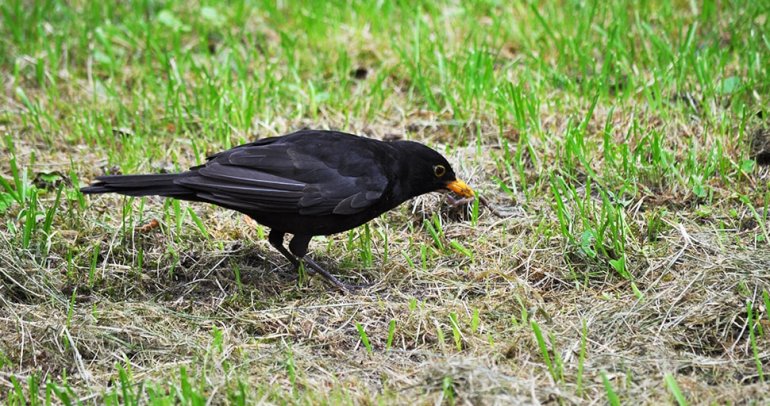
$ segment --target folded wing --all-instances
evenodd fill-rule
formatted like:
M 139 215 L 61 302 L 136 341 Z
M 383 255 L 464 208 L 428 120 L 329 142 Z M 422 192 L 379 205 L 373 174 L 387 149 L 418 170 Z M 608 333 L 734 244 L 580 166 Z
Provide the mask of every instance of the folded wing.
M 372 167 L 371 160 L 355 155 L 355 151 L 349 151 L 343 156 L 323 152 L 336 150 L 318 144 L 311 155 L 295 144 L 289 143 L 259 141 L 214 156 L 204 165 L 194 168 L 188 175 L 176 179 L 175 183 L 195 192 L 200 199 L 245 212 L 253 211 L 310 215 L 353 214 L 362 211 L 376 202 L 383 194 L 387 186 L 387 179 L 380 167 Z

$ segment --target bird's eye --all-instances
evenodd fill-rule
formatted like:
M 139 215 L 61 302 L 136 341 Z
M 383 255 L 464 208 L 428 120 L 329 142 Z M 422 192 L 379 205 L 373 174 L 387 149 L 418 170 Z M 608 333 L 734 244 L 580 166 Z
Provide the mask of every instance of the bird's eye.
M 435 176 L 440 178 L 440 177 L 444 176 L 446 172 L 446 168 L 442 165 L 434 165 L 433 168 Z

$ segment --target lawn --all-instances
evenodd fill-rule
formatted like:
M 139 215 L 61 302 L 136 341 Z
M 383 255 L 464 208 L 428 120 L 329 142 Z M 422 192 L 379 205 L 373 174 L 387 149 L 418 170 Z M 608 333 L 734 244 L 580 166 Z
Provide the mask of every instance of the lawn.
M 0 361 L 0 404 L 254 404 L 535 404 L 720 404 L 770 401 L 770 259 L 770 2 L 764 1 L 359 1 L 164 1 L 0 0 Z M 301 128 L 336 129 L 385 140 L 408 139 L 428 144 L 448 157 L 458 175 L 490 203 L 455 208 L 441 194 L 423 195 L 353 231 L 312 240 L 312 256 L 345 282 L 375 285 L 349 294 L 331 288 L 318 277 L 299 275 L 266 240 L 268 230 L 232 211 L 204 204 L 111 195 L 83 196 L 78 190 L 99 175 L 180 171 L 204 161 L 207 155 L 251 140 L 288 133 Z

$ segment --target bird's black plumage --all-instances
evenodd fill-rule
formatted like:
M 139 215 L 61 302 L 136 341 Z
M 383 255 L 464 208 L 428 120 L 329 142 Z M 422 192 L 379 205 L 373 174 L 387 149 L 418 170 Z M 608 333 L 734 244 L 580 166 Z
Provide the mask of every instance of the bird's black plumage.
M 227 150 L 209 157 L 206 163 L 177 174 L 99 176 L 92 185 L 81 189 L 83 193 L 116 193 L 132 196 L 157 195 L 185 200 L 211 203 L 241 212 L 271 229 L 269 240 L 273 246 L 297 266 L 302 259 L 313 269 L 339 283 L 305 255 L 312 236 L 333 234 L 351 229 L 365 223 L 411 198 L 429 192 L 448 189 L 466 197 L 474 196 L 472 190 L 456 177 L 450 165 L 442 155 L 426 146 L 412 141 L 385 142 L 334 131 L 303 130 L 283 136 L 263 139 Z M 283 246 L 283 236 L 288 233 L 294 235 L 287 251 Z

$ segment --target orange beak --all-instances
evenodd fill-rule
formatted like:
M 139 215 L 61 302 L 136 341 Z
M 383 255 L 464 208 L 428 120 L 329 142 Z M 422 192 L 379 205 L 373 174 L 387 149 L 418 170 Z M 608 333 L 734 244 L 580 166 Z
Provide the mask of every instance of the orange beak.
M 466 183 L 461 180 L 456 180 L 449 182 L 446 186 L 448 189 L 460 196 L 468 198 L 475 196 L 474 192 Z

